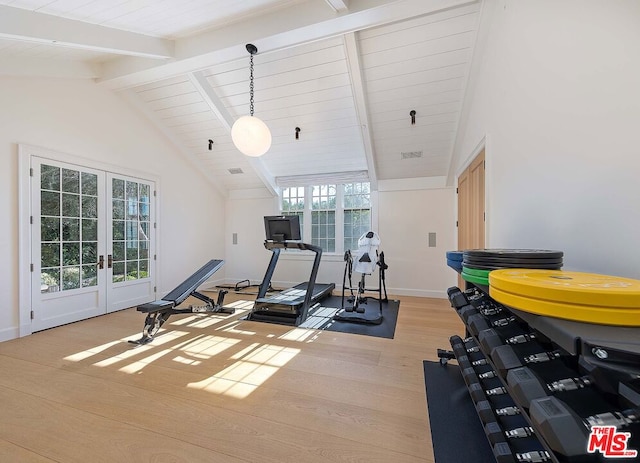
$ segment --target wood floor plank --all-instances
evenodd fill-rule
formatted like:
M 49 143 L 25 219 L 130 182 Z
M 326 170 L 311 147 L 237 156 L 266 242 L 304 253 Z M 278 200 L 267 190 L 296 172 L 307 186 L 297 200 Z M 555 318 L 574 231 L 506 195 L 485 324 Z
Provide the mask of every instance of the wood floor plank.
M 16 445 L 3 439 L 0 439 L 0 461 L 5 462 L 20 462 L 43 463 L 52 463 L 54 460 L 49 459 Z

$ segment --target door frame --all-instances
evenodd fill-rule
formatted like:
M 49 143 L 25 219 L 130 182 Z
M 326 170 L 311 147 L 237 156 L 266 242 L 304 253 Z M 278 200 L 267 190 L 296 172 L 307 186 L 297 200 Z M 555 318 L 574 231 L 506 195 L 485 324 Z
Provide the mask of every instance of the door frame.
M 103 171 L 125 176 L 145 179 L 155 183 L 156 193 L 153 199 L 156 213 L 155 245 L 157 258 L 155 262 L 155 287 L 160 279 L 160 257 L 158 251 L 160 247 L 160 234 L 161 220 L 159 207 L 160 199 L 160 180 L 158 176 L 148 172 L 144 172 L 46 148 L 27 144 L 18 144 L 18 248 L 19 266 L 18 270 L 19 300 L 19 336 L 23 337 L 33 333 L 31 320 L 32 300 L 31 285 L 32 281 L 31 268 L 32 259 L 31 252 L 32 230 L 31 219 L 31 157 L 38 157 Z

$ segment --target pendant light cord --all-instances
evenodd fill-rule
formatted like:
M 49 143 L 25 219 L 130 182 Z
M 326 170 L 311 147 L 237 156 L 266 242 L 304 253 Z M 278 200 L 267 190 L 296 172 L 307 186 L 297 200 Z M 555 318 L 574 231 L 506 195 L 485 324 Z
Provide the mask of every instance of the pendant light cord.
M 253 72 L 254 68 L 253 59 L 253 54 L 250 54 L 250 115 L 253 116 L 254 114 L 254 79 Z

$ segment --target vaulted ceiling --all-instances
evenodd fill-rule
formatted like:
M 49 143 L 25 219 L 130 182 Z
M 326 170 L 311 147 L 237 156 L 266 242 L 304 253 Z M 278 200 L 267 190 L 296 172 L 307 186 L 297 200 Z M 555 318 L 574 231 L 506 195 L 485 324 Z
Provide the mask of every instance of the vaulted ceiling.
M 0 75 L 35 75 L 66 78 L 89 78 L 123 96 L 163 132 L 188 161 L 193 162 L 225 196 L 236 190 L 266 188 L 274 193 L 280 185 L 309 179 L 334 178 L 370 179 L 375 189 L 379 180 L 427 179 L 443 185 L 448 174 L 476 37 L 480 8 L 480 1 L 435 0 L 0 0 Z M 244 45 L 255 43 L 255 114 L 268 124 L 274 141 L 270 150 L 260 158 L 245 157 L 233 145 L 229 131 L 235 119 L 249 113 L 249 55 Z M 417 112 L 412 125 L 410 111 Z M 301 128 L 297 140 L 295 127 Z

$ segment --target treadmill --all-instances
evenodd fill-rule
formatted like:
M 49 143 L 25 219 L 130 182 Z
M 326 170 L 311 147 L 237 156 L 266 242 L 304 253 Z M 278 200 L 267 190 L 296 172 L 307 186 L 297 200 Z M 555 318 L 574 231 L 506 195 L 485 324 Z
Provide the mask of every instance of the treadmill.
M 273 253 L 266 272 L 262 282 L 253 308 L 247 318 L 249 320 L 269 322 L 297 326 L 305 321 L 312 306 L 330 295 L 335 287 L 334 283 L 324 284 L 315 282 L 320 263 L 322 252 L 320 247 L 300 241 L 299 222 L 299 216 L 266 216 L 265 221 L 267 239 L 264 243 L 265 248 Z M 315 255 L 309 280 L 272 296 L 266 296 L 268 290 L 271 286 L 271 280 L 274 272 L 282 249 L 295 249 L 312 251 Z M 286 239 L 291 237 L 299 239 Z

